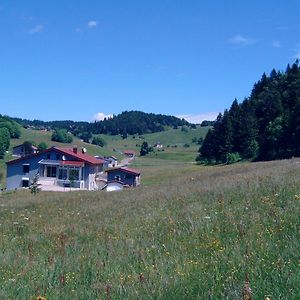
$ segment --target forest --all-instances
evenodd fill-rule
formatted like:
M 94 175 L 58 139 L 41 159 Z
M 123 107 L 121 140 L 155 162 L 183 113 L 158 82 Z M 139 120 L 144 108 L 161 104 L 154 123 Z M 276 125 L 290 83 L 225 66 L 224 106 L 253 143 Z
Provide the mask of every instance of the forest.
M 264 73 L 259 81 L 255 83 L 250 96 L 240 103 L 235 99 L 230 108 L 219 115 L 212 129 L 210 129 L 199 151 L 199 155 L 196 160 L 214 163 L 226 163 L 243 159 L 254 160 L 258 161 L 290 158 L 296 156 L 300 156 L 300 70 L 298 59 L 291 67 L 289 64 L 284 72 L 273 70 L 268 76 Z
M 86 141 L 92 138 L 92 134 L 105 134 L 116 135 L 120 134 L 125 136 L 128 134 L 142 134 L 163 131 L 168 127 L 176 128 L 177 126 L 190 125 L 187 121 L 173 116 L 164 115 L 160 114 L 146 113 L 139 111 L 126 111 L 111 118 L 101 121 L 90 122 L 78 122 L 69 120 L 61 121 L 50 121 L 46 122 L 38 120 L 29 121 L 29 120 L 18 118 L 12 118 L 25 127 L 33 127 L 39 129 L 65 129 Z

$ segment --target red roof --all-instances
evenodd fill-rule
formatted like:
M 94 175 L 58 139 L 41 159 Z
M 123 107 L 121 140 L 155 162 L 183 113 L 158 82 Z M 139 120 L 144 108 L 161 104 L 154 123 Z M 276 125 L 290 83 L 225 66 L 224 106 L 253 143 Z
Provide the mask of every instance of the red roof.
M 127 150 L 123 151 L 123 154 L 135 154 L 135 151 L 133 150 Z
M 119 168 L 115 168 L 106 170 L 106 172 L 110 172 L 118 170 L 122 171 L 126 173 L 129 173 L 135 175 L 140 175 L 141 173 L 140 171 L 135 169 L 130 168 L 126 168 L 120 167 Z
M 65 166 L 76 166 L 80 167 L 84 166 L 84 162 L 78 161 L 62 161 L 61 160 L 60 165 Z
M 89 164 L 96 165 L 103 164 L 105 161 L 101 159 L 98 159 L 85 153 L 82 153 L 79 148 L 76 154 L 73 150 L 73 148 L 61 148 L 55 147 L 53 148 L 64 154 L 71 156 Z
M 102 159 L 98 159 L 85 153 L 82 153 L 79 148 L 77 153 L 73 153 L 73 148 L 66 148 L 52 147 L 43 151 L 26 156 L 13 160 L 7 162 L 7 164 L 11 164 L 15 163 L 19 161 L 26 160 L 29 158 L 33 157 L 38 156 L 42 153 L 49 152 L 53 150 L 53 149 L 63 154 L 68 155 L 80 161 L 80 162 L 84 162 L 88 164 L 95 165 L 100 165 L 106 162 Z

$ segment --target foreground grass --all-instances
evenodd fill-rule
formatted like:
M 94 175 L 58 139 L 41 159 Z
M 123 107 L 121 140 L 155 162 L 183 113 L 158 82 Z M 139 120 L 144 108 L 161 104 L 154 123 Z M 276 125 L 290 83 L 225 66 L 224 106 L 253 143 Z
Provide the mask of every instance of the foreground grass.
M 253 299 L 264 299 L 267 295 L 272 299 L 299 299 L 299 238 L 300 177 L 299 160 L 285 161 L 210 168 L 194 170 L 190 165 L 185 173 L 183 165 L 170 164 L 174 177 L 161 177 L 161 183 L 156 182 L 147 186 L 118 193 L 42 193 L 35 197 L 25 192 L 0 195 L 0 287 L 0 299 L 34 299 L 39 295 L 53 299 L 240 299 L 251 288 Z M 140 163 L 142 167 L 147 168 L 145 160 Z M 176 167 L 181 169 L 178 173 L 174 174 Z

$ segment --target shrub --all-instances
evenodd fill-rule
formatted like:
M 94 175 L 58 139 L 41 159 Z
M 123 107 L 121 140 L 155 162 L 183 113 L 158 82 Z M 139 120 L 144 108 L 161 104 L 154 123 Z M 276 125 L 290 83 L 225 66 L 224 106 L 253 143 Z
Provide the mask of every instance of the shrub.
M 92 141 L 92 144 L 102 147 L 104 147 L 106 144 L 106 142 L 103 138 L 99 137 L 94 137 Z
M 55 129 L 52 135 L 51 140 L 54 141 L 64 143 L 72 143 L 73 141 L 73 139 L 70 133 L 68 133 L 66 129 Z
M 240 153 L 234 152 L 236 153 L 227 153 L 226 158 L 226 163 L 228 164 L 232 164 L 237 162 L 241 160 L 241 158 L 239 154 Z
M 3 158 L 5 154 L 5 152 L 9 149 L 10 143 L 10 136 L 9 132 L 7 128 L 3 127 L 4 128 L 0 128 L 0 158 Z
M 47 144 L 45 142 L 41 142 L 38 146 L 38 150 L 41 151 L 42 151 L 48 148 Z

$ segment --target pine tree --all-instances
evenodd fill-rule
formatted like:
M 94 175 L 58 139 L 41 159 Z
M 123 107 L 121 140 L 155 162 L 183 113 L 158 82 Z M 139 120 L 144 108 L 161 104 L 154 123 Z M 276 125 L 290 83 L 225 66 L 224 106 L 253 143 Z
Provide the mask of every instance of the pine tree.
M 39 174 L 37 173 L 34 177 L 31 184 L 30 184 L 29 188 L 32 194 L 37 195 L 35 194 L 39 193 L 40 189 L 40 184 L 38 183 L 39 179 Z

